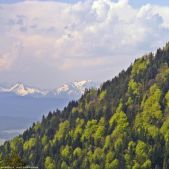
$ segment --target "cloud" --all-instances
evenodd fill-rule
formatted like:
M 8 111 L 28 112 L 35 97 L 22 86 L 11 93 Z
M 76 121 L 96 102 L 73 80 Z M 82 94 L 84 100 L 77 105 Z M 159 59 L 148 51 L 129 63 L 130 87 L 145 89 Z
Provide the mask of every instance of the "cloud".
M 136 9 L 130 5 L 130 1 L 126 0 L 120 0 L 116 2 L 109 0 L 86 0 L 86 1 L 69 4 L 65 3 L 48 1 L 44 2 L 36 1 L 25 1 L 18 3 L 0 5 L 0 34 L 2 37 L 0 40 L 0 67 L 1 76 L 7 69 L 9 74 L 13 75 L 16 81 L 20 80 L 26 81 L 28 76 L 31 83 L 38 83 L 37 79 L 42 82 L 41 74 L 35 74 L 37 67 L 39 72 L 45 72 L 46 78 L 51 80 L 46 86 L 61 82 L 63 78 L 70 80 L 86 77 L 99 80 L 110 78 L 123 68 L 128 66 L 135 58 L 146 52 L 154 50 L 169 40 L 169 7 L 148 4 Z M 17 79 L 19 74 L 21 79 Z M 54 78 L 58 79 L 51 82 Z M 15 45 L 14 49 L 10 48 Z
M 11 63 L 9 60 L 9 54 L 5 55 L 0 55 L 0 70 L 4 70 L 8 69 Z
M 0 71 L 6 71 L 11 70 L 12 67 L 14 62 L 15 62 L 16 56 L 17 56 L 19 51 L 18 48 L 19 45 L 16 41 L 16 44 L 11 46 L 9 46 L 7 47 L 8 51 L 3 50 L 3 45 L 1 46 L 2 50 L 0 52 Z M 10 45 L 10 43 L 8 44 Z

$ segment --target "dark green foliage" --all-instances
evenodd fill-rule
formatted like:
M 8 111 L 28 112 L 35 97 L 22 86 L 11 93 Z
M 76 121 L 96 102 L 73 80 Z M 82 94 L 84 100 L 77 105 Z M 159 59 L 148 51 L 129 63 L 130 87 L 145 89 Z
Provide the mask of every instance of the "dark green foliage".
M 23 161 L 18 155 L 16 152 L 12 152 L 9 156 L 8 154 L 3 161 L 3 164 L 1 166 L 2 168 L 5 167 L 3 168 L 8 167 L 10 168 L 10 167 L 14 169 L 21 168 L 27 165 L 23 162 Z
M 151 53 L 135 61 L 126 71 L 122 71 L 119 75 L 111 80 L 104 83 L 100 89 L 96 90 L 95 89 L 87 90 L 78 102 L 72 101 L 65 107 L 63 111 L 56 110 L 54 113 L 50 112 L 47 117 L 43 117 L 41 123 L 34 123 L 32 127 L 19 136 L 10 141 L 5 143 L 0 149 L 3 159 L 13 151 L 17 151 L 22 158 L 27 164 L 37 166 L 42 169 L 131 169 L 169 169 L 169 78 L 169 43 L 162 49 L 158 49 L 155 55 Z

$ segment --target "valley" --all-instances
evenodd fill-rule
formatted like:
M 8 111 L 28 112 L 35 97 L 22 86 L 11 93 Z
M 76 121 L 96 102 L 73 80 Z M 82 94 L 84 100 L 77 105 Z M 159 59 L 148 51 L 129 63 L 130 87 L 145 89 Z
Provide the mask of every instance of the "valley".
M 72 82 L 68 84 L 64 84 L 64 85 L 52 90 L 43 90 L 26 86 L 22 83 L 18 83 L 8 88 L 0 87 L 0 105 L 1 109 L 0 114 L 0 137 L 1 141 L 8 140 L 12 138 L 17 135 L 22 133 L 23 129 L 30 127 L 33 122 L 40 121 L 43 115 L 47 115 L 49 111 L 54 111 L 58 109 L 62 110 L 68 103 L 68 102 L 72 100 L 76 100 L 84 93 L 85 89 L 88 89 L 92 87 L 98 87 L 97 83 L 90 81 L 82 81 L 78 82 Z M 12 130 L 14 132 L 8 132 Z

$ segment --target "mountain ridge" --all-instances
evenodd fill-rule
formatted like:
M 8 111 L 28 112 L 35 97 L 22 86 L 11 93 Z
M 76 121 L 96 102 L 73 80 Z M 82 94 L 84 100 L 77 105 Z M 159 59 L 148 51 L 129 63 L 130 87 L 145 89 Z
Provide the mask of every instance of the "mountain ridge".
M 58 110 L 51 112 L 46 116 L 42 116 L 42 121 L 35 123 L 21 135 L 10 141 L 6 141 L 4 145 L 0 147 L 0 151 L 3 159 L 5 159 L 7 154 L 9 159 L 11 152 L 16 152 L 27 165 L 37 166 L 42 169 L 163 169 L 169 169 L 169 77 L 169 43 L 163 48 L 159 48 L 155 54 L 150 53 L 138 59 L 125 71 L 121 71 L 119 75 L 110 80 L 106 81 L 98 90 L 94 89 L 86 90 L 78 101 L 71 101 L 62 111 Z
M 62 85 L 56 88 L 51 90 L 35 88 L 34 87 L 30 87 L 20 82 L 17 83 L 9 87 L 0 87 L 0 93 L 11 93 L 15 94 L 19 96 L 24 96 L 41 97 L 51 97 L 49 96 L 58 97 L 69 97 L 73 99 L 77 99 L 78 98 L 84 93 L 85 89 L 88 89 L 92 87 L 96 87 L 96 89 L 99 85 L 99 83 L 89 80 L 82 80 L 84 81 L 79 81 L 69 82 Z

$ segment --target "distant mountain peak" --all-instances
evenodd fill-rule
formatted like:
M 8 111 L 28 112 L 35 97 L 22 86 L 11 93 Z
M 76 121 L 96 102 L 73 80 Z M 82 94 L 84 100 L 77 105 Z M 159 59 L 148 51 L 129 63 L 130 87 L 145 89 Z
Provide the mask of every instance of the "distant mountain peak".
M 8 90 L 12 91 L 16 90 L 15 91 L 21 90 L 25 90 L 25 87 L 23 83 L 19 82 L 20 83 L 17 83 L 14 85 Z
M 36 88 L 29 87 L 20 82 L 19 82 L 15 84 L 9 88 L 3 89 L 2 92 L 14 93 L 15 94 L 20 96 L 33 95 L 42 94 L 44 93 L 40 90 Z
M 85 91 L 85 89 L 89 89 L 93 87 L 97 88 L 99 86 L 98 83 L 94 82 L 90 80 L 84 80 L 80 81 L 77 81 L 71 82 L 64 84 L 61 86 L 53 90 L 52 92 L 55 96 L 57 95 L 59 97 L 79 98 Z
M 76 99 L 80 97 L 85 91 L 85 89 L 88 89 L 94 87 L 98 88 L 97 87 L 99 86 L 98 83 L 94 82 L 90 80 L 84 80 L 80 81 L 77 81 L 66 83 L 52 90 L 44 90 L 36 88 L 30 87 L 21 82 L 19 82 L 15 84 L 8 88 L 0 87 L 0 92 L 12 93 L 21 96 L 25 96 L 29 95 L 34 97 L 35 96 L 41 96 L 63 98 L 69 98 Z

